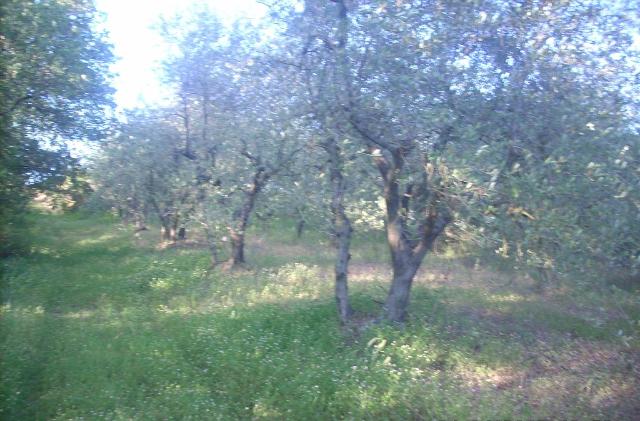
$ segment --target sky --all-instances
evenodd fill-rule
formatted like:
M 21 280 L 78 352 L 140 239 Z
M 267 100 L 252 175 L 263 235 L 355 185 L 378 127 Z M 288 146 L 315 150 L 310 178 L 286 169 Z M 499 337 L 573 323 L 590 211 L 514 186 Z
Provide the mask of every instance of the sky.
M 96 8 L 104 14 L 103 28 L 108 32 L 110 40 L 114 47 L 114 52 L 118 60 L 111 68 L 115 74 L 114 86 L 116 90 L 115 101 L 120 110 L 151 104 L 161 103 L 168 93 L 160 82 L 159 65 L 165 54 L 162 38 L 154 27 L 162 17 L 170 17 L 197 5 L 206 4 L 221 17 L 222 21 L 229 24 L 234 20 L 241 17 L 258 19 L 266 13 L 265 7 L 253 0 L 96 0 Z

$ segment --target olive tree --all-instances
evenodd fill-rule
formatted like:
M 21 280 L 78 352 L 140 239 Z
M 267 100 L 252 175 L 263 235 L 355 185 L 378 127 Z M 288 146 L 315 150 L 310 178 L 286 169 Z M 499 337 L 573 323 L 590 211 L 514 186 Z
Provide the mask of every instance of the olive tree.
M 109 65 L 113 59 L 110 48 L 103 35 L 95 30 L 96 13 L 93 2 L 84 0 L 64 1 L 49 0 L 36 2 L 6 0 L 0 6 L 0 143 L 0 221 L 0 253 L 10 253 L 13 243 L 11 226 L 22 212 L 33 187 L 48 189 L 63 182 L 67 173 L 77 167 L 64 147 L 64 140 L 102 139 L 105 131 L 106 111 L 110 105 Z

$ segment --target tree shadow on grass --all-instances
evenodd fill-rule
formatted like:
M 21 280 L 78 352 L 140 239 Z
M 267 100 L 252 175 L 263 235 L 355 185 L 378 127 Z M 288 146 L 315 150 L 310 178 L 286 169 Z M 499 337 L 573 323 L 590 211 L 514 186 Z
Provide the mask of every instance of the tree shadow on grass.
M 327 294 L 313 300 L 286 296 L 276 302 L 214 307 L 195 302 L 191 308 L 152 305 L 124 308 L 118 312 L 97 311 L 83 316 L 43 312 L 41 319 L 21 320 L 13 329 L 13 334 L 33 323 L 34 335 L 48 335 L 49 347 L 39 347 L 33 360 L 8 361 L 23 369 L 6 388 L 25 391 L 26 400 L 9 402 L 12 406 L 6 414 L 23 414 L 37 418 L 95 416 L 176 418 L 218 416 L 230 418 L 378 418 L 399 419 L 527 417 L 630 417 L 638 408 L 629 397 L 637 391 L 637 382 L 628 376 L 629 359 L 607 341 L 589 337 L 568 338 L 565 331 L 543 326 L 543 331 L 527 336 L 528 322 L 506 307 L 503 320 L 476 313 L 468 307 L 471 301 L 477 308 L 489 307 L 495 302 L 474 296 L 457 302 L 455 291 L 415 289 L 412 321 L 402 329 L 374 324 L 354 339 L 340 329 L 332 297 Z M 378 305 L 366 293 L 355 292 L 354 305 L 365 314 L 372 314 Z M 46 364 L 34 364 L 40 354 L 46 355 Z M 27 346 L 13 338 L 9 345 Z
M 324 269 L 303 264 L 282 265 L 275 259 L 271 268 L 237 275 L 217 274 L 201 278 L 190 272 L 196 252 L 183 255 L 181 250 L 153 251 L 132 248 L 116 236 L 84 244 L 79 237 L 58 255 L 37 256 L 32 263 L 39 268 L 16 280 L 27 284 L 8 313 L 3 314 L 3 418 L 135 418 L 169 419 L 252 418 L 295 419 L 307 418 L 396 419 L 453 418 L 633 418 L 640 408 L 632 396 L 639 396 L 637 348 L 625 348 L 611 331 L 614 325 L 592 326 L 589 321 L 544 302 L 543 296 L 528 296 L 521 291 L 480 288 L 473 285 L 447 286 L 449 272 L 441 271 L 442 284 L 428 286 L 418 283 L 414 290 L 411 321 L 403 328 L 369 323 L 378 312 L 383 275 L 361 276 L 352 289 L 352 299 L 363 326 L 357 333 L 339 328 L 330 279 L 322 275 Z
M 427 329 L 437 346 L 455 353 L 451 369 L 464 379 L 474 393 L 487 392 L 499 401 L 506 399 L 522 410 L 521 416 L 586 417 L 631 418 L 640 412 L 640 403 L 630 397 L 640 395 L 640 354 L 637 347 L 621 341 L 617 334 L 619 321 L 614 320 L 598 325 L 545 301 L 542 295 L 519 295 L 507 290 L 499 294 L 488 294 L 484 289 L 426 288 L 418 286 L 414 292 L 414 323 L 412 327 L 416 331 Z

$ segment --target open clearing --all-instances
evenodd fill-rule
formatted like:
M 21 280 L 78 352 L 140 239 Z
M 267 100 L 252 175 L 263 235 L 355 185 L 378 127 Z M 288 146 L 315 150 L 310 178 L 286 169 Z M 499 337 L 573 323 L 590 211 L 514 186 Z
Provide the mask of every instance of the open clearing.
M 414 285 L 409 323 L 401 329 L 371 323 L 384 297 L 389 276 L 384 243 L 372 238 L 356 238 L 351 277 L 351 293 L 358 316 L 352 327 L 339 327 L 333 297 L 331 249 L 313 233 L 297 241 L 293 229 L 277 223 L 252 233 L 247 253 L 251 268 L 233 273 L 210 271 L 206 250 L 196 247 L 155 247 L 156 232 L 145 232 L 140 239 L 112 220 L 74 216 L 36 215 L 31 228 L 35 246 L 31 256 L 3 261 L 0 373 L 2 378 L 0 419 L 286 419 L 581 418 L 636 419 L 640 418 L 639 296 L 619 290 L 605 291 L 558 287 L 537 294 L 525 280 L 463 265 L 461 260 L 429 256 Z

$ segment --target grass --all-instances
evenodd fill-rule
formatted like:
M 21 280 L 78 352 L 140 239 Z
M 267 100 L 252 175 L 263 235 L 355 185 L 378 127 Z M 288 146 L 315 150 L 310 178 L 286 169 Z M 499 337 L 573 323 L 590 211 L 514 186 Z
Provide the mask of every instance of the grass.
M 454 259 L 431 256 L 417 278 L 411 305 L 411 321 L 401 329 L 366 322 L 379 311 L 388 279 L 383 242 L 374 234 L 356 237 L 351 277 L 352 298 L 359 315 L 352 327 L 341 330 L 335 313 L 331 275 L 332 253 L 321 235 L 311 233 L 296 241 L 293 229 L 280 220 L 252 232 L 248 253 L 251 269 L 235 273 L 209 271 L 207 251 L 196 247 L 158 248 L 156 231 L 135 239 L 128 229 L 107 218 L 86 218 L 70 215 L 34 215 L 30 235 L 35 242 L 30 256 L 3 261 L 2 289 L 0 419 L 432 419 L 592 418 L 633 419 L 640 415 L 639 296 L 618 290 L 599 292 L 562 286 L 535 294 L 525 280 L 510 283 L 500 274 L 466 267 Z

